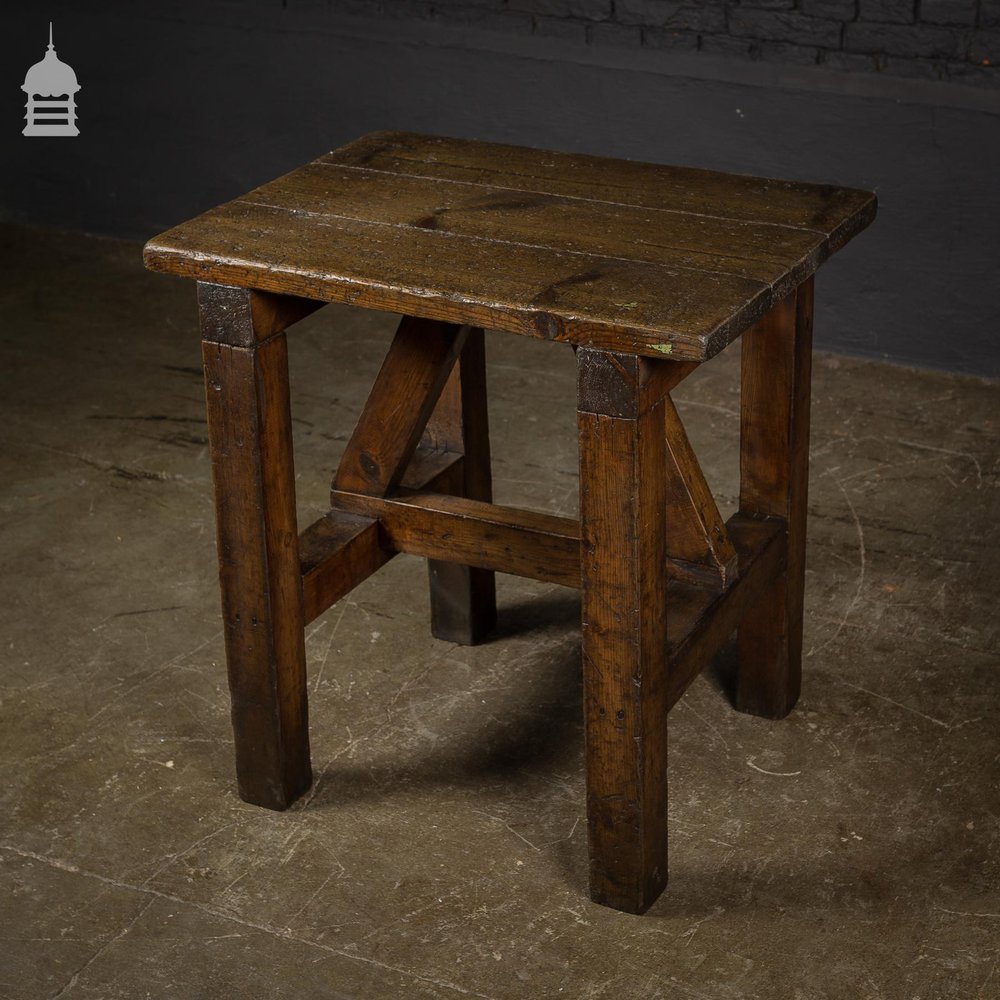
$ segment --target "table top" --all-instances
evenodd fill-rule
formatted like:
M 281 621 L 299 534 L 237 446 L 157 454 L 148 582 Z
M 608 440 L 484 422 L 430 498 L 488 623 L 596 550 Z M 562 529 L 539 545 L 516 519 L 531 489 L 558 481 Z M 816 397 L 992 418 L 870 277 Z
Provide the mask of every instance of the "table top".
M 201 280 L 476 325 L 609 350 L 701 361 L 716 354 L 875 218 L 876 196 L 866 191 L 401 132 L 371 133 L 235 200 L 211 210 L 149 241 L 143 255 L 148 268 Z

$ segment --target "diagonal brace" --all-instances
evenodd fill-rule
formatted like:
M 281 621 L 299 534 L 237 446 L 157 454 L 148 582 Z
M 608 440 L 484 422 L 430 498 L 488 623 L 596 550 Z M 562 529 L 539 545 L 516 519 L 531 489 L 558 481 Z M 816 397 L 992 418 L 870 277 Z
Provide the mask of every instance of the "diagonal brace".
M 346 448 L 333 481 L 333 488 L 374 496 L 387 496 L 398 486 L 416 450 L 423 432 L 466 340 L 470 328 L 438 321 L 408 317 L 402 319 L 379 372 L 358 423 Z
M 672 399 L 668 395 L 664 401 L 665 427 L 667 454 L 668 547 L 674 571 L 686 575 L 684 571 L 689 569 L 694 578 L 704 576 L 707 570 L 724 588 L 737 573 L 737 556 L 713 495 L 707 483 Z

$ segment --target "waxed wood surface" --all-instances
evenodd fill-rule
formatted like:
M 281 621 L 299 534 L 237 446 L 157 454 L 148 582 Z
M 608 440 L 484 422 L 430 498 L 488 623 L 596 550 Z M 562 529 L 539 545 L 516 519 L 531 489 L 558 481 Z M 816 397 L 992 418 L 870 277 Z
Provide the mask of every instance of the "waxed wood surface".
M 342 456 L 334 481 L 336 488 L 379 495 L 389 493 L 402 479 L 465 341 L 467 328 L 406 316 L 402 319 L 381 367 L 363 411 Z
M 424 557 L 513 574 L 573 587 L 579 586 L 580 560 L 579 523 L 574 519 L 432 492 L 408 491 L 394 497 L 376 497 L 333 489 L 331 493 L 331 505 L 334 509 L 377 519 L 386 547 Z
M 787 536 L 787 570 L 769 585 L 743 620 L 737 634 L 738 663 L 735 705 L 744 712 L 778 719 L 790 713 L 800 694 L 801 674 L 808 482 L 813 304 L 813 282 L 811 278 L 747 332 L 742 341 L 741 396 L 740 509 L 742 513 L 783 517 Z
M 447 491 L 466 498 L 486 502 L 492 501 L 492 479 L 488 416 L 485 341 L 484 330 L 477 328 L 468 330 L 458 359 L 424 430 L 422 442 L 428 450 L 461 455 L 462 460 Z M 496 589 L 494 571 L 451 561 L 428 560 L 432 635 L 439 639 L 469 645 L 482 641 L 496 626 Z
M 705 587 L 676 580 L 668 585 L 670 666 L 668 707 L 672 707 L 730 637 L 734 629 L 778 580 L 783 580 L 787 554 L 787 540 L 784 520 L 777 518 L 762 517 L 737 512 L 726 523 L 727 533 L 736 554 L 739 571 L 723 590 L 714 593 Z
M 315 521 L 300 534 L 298 544 L 304 606 L 304 620 L 306 625 L 396 555 L 396 550 L 384 544 L 384 534 L 373 517 L 358 517 L 335 509 Z M 403 476 L 401 485 L 407 490 L 442 490 L 463 477 L 464 457 L 453 452 L 431 449 L 419 445 Z
M 304 623 L 307 624 L 387 562 L 395 553 L 384 549 L 379 543 L 378 525 L 373 519 L 356 517 L 336 512 L 318 519 L 301 533 L 298 542 L 303 591 Z
M 203 280 L 498 329 L 608 350 L 699 361 L 716 354 L 875 217 L 875 195 L 864 191 L 402 133 L 374 133 L 153 239 L 144 250 L 147 267 Z
M 304 622 L 297 535 L 285 334 L 278 334 L 254 348 L 205 341 L 203 347 L 209 437 L 214 481 L 220 582 L 239 789 L 242 799 L 273 809 L 285 808 L 311 784 L 303 626 Z M 239 309 L 233 313 L 235 326 L 247 318 Z
M 737 570 L 737 558 L 717 505 L 698 462 L 672 399 L 668 395 L 663 402 L 668 461 L 667 476 L 668 548 L 672 559 L 694 566 L 697 574 L 703 566 L 722 585 L 729 583 Z
M 578 415 L 581 523 L 582 645 L 590 890 L 593 901 L 632 913 L 643 913 L 665 887 L 667 879 L 667 726 L 669 663 L 667 648 L 666 452 L 663 401 L 631 418 L 590 411 L 594 404 L 581 378 Z M 587 367 L 589 351 L 578 352 L 578 368 Z M 637 397 L 640 383 L 630 381 Z

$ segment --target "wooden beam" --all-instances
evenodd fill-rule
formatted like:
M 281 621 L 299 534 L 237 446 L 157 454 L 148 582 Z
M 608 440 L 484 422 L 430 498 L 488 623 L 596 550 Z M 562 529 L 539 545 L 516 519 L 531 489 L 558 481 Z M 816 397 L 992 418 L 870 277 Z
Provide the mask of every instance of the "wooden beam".
M 316 524 L 348 518 L 348 526 L 337 530 L 350 534 L 350 525 L 378 525 L 381 540 L 377 543 L 369 536 L 364 545 L 380 545 L 386 561 L 398 552 L 473 565 L 579 589 L 580 529 L 577 520 L 436 493 L 432 483 L 427 490 L 409 490 L 388 499 L 336 491 L 331 497 L 335 510 Z M 668 642 L 682 660 L 688 657 L 686 644 L 693 641 L 688 633 L 694 630 L 700 635 L 710 620 L 702 618 L 707 607 L 742 607 L 761 592 L 784 566 L 783 556 L 776 555 L 771 536 L 782 533 L 784 522 L 775 518 L 758 518 L 737 513 L 726 522 L 727 533 L 735 547 L 740 569 L 723 592 L 699 583 L 676 578 L 668 559 L 668 574 L 675 577 L 669 584 L 671 621 Z M 703 658 L 709 660 L 737 623 L 733 624 Z M 334 529 L 319 527 L 321 538 Z M 303 560 L 304 571 L 313 572 L 312 565 Z
M 438 492 L 451 493 L 455 483 L 463 480 L 464 455 L 456 452 L 425 448 L 422 444 L 416 450 L 401 480 L 400 489 L 406 492 Z
M 275 294 L 198 281 L 197 292 L 201 329 L 203 341 L 249 347 L 285 330 L 290 326 L 322 307 L 327 302 L 295 296 Z
M 492 501 L 492 483 L 488 421 L 484 330 L 473 327 L 468 333 L 458 361 L 455 365 L 424 431 L 423 443 L 426 448 L 461 454 L 464 460 L 444 492 L 480 501 Z M 452 561 L 428 560 L 432 635 L 439 639 L 469 645 L 482 641 L 496 626 L 496 592 L 494 571 Z
M 635 355 L 592 350 L 577 354 L 579 399 L 578 408 L 583 412 L 594 412 L 616 417 L 634 419 L 654 408 L 684 379 L 698 367 L 697 363 L 690 362 L 640 358 Z
M 753 605 L 783 574 L 786 556 L 785 525 L 783 519 L 760 517 L 736 513 L 727 521 L 727 529 L 738 557 L 740 574 L 721 593 L 688 584 L 672 583 L 668 593 L 670 620 L 668 629 L 671 664 L 667 700 L 668 708 L 673 706 L 746 616 Z
M 399 484 L 416 449 L 426 425 L 465 341 L 469 328 L 404 315 L 334 477 L 334 489 L 384 496 Z
M 800 694 L 807 507 L 811 361 L 813 309 L 813 281 L 811 277 L 744 335 L 742 340 L 741 407 L 740 511 L 782 517 L 786 521 L 788 553 L 786 573 L 761 594 L 756 606 L 738 629 L 738 668 L 735 704 L 739 710 L 770 718 L 783 718 L 794 706 Z
M 503 572 L 573 587 L 580 586 L 580 542 L 578 522 L 574 519 L 495 505 L 491 503 L 427 492 L 414 492 L 388 498 L 381 498 L 335 490 L 330 494 L 333 508 L 378 520 L 384 546 L 401 552 Z
M 307 529 L 300 538 L 307 620 L 311 620 L 399 552 L 472 565 L 579 588 L 580 527 L 576 520 L 427 492 L 414 491 L 392 498 L 374 498 L 359 494 L 335 493 L 336 508 Z M 761 594 L 782 575 L 785 567 L 785 523 L 783 519 L 736 513 L 725 524 L 738 559 L 739 572 L 722 592 L 675 578 L 668 585 L 669 620 L 667 646 L 671 660 L 667 704 L 671 708 L 725 642 Z M 438 472 L 439 483 L 460 460 Z
M 644 913 L 667 883 L 667 686 L 669 671 L 667 640 L 667 576 L 666 453 L 663 397 L 650 406 L 643 396 L 648 377 L 666 364 L 583 349 L 577 351 L 581 534 L 582 631 L 587 809 L 591 896 L 594 901 L 630 913 Z
M 384 538 L 375 519 L 362 517 L 336 510 L 325 514 L 301 533 L 298 541 L 304 606 L 304 623 L 309 623 L 396 555 L 396 550 L 384 544 Z M 462 476 L 463 457 L 447 451 L 430 450 L 420 447 L 416 451 L 403 479 L 403 486 L 413 489 L 439 490 Z
M 251 342 L 249 348 L 208 340 L 203 343 L 209 437 L 214 483 L 220 578 L 239 793 L 244 800 L 273 809 L 285 809 L 311 784 L 302 599 L 296 543 L 296 513 L 286 338 L 281 332 L 259 342 L 249 324 L 251 313 L 243 291 L 243 308 L 233 309 L 225 322 L 229 340 Z
M 667 458 L 668 549 L 670 558 L 682 567 L 703 568 L 724 588 L 737 572 L 737 557 L 729 538 L 717 505 L 692 448 L 673 401 L 667 395 L 663 400 Z
M 309 526 L 299 537 L 299 544 L 305 624 L 309 623 L 387 562 L 395 553 L 381 547 L 377 521 L 336 511 L 330 512 Z

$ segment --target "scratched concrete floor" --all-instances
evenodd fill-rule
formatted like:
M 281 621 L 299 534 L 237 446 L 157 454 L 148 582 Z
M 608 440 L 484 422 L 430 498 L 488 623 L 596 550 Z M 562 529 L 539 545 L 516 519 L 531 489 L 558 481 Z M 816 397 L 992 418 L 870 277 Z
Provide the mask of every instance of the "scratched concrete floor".
M 804 698 L 789 720 L 771 723 L 732 712 L 715 673 L 700 678 L 671 715 L 671 887 L 644 918 L 625 916 L 587 902 L 576 594 L 503 576 L 499 635 L 476 649 L 458 648 L 429 638 L 424 565 L 400 557 L 316 622 L 307 633 L 316 785 L 305 803 L 282 815 L 248 807 L 234 795 L 193 287 L 143 273 L 135 245 L 3 229 L 0 345 L 0 599 L 3 603 L 0 746 L 0 989 L 3 998 L 513 998 L 1000 998 L 1000 695 L 997 598 L 1000 386 L 822 355 L 816 362 Z M 570 349 L 493 335 L 489 341 L 497 498 L 562 513 L 576 505 L 572 357 Z M 320 513 L 328 478 L 392 329 L 391 318 L 331 307 L 295 329 L 291 338 L 301 521 Z M 690 433 L 727 508 L 733 505 L 737 358 L 725 354 L 679 393 Z

